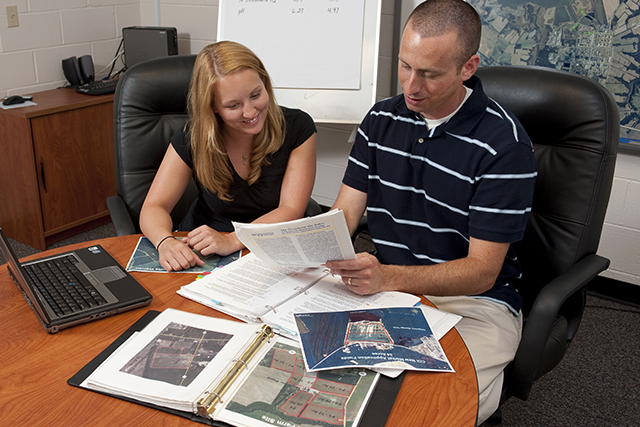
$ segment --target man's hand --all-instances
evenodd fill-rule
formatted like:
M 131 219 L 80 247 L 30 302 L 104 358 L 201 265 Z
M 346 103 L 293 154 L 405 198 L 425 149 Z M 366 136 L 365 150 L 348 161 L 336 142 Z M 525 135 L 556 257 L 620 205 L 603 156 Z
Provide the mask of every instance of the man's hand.
M 385 277 L 385 266 L 379 263 L 376 257 L 366 252 L 364 253 L 358 253 L 356 260 L 351 260 L 329 261 L 324 265 L 330 269 L 332 275 L 340 275 L 347 288 L 356 293 L 362 295 L 369 295 L 384 291 L 384 285 L 390 283 Z
M 359 253 L 355 260 L 330 261 L 325 264 L 333 274 L 341 275 L 344 282 L 351 291 L 362 295 L 366 295 L 384 291 L 395 291 L 442 296 L 465 295 L 477 295 L 492 288 L 497 278 L 509 247 L 508 243 L 489 242 L 471 238 L 469 252 L 467 257 L 432 265 L 413 265 L 409 266 L 380 264 L 376 257 L 367 253 Z

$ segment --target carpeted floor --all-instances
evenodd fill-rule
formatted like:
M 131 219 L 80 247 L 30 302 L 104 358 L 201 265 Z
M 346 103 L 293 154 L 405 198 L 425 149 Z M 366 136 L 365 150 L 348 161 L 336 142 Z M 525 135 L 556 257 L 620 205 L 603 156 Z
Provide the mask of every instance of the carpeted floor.
M 640 426 L 640 368 L 636 365 L 640 359 L 640 306 L 613 301 L 590 295 L 580 328 L 563 361 L 551 372 L 536 382 L 529 399 L 525 402 L 512 397 L 502 407 L 503 427 L 573 427 Z M 55 244 L 51 248 L 84 241 L 115 236 L 115 230 L 111 223 Z M 18 256 L 22 257 L 38 252 L 34 248 L 12 241 L 12 245 Z M 363 240 L 356 242 L 356 251 L 367 250 L 371 242 Z M 486 422 L 482 427 L 489 427 Z
M 70 244 L 83 242 L 98 239 L 116 236 L 115 228 L 111 222 L 107 224 L 58 242 L 47 247 L 47 249 L 51 249 L 65 246 Z M 37 249 L 22 243 L 16 241 L 10 238 L 11 246 L 18 258 L 20 258 L 39 252 Z
M 640 307 L 618 303 L 589 295 L 583 319 L 579 329 L 563 360 L 556 368 L 536 382 L 527 401 L 511 398 L 502 407 L 503 427 L 567 427 L 571 426 L 582 427 L 628 427 L 640 425 L 640 370 L 636 364 L 640 358 Z M 482 427 L 489 426 L 486 422 Z

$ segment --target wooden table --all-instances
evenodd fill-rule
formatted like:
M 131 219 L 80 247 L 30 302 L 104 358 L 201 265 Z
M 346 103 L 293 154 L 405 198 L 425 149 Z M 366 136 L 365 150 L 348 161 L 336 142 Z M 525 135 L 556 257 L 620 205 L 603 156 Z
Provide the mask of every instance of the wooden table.
M 225 318 L 230 317 L 176 294 L 176 290 L 195 279 L 195 274 L 131 273 L 154 296 L 150 306 L 71 328 L 52 335 L 46 333 L 7 273 L 6 264 L 0 268 L 0 356 L 0 417 L 2 425 L 13 426 L 129 426 L 176 426 L 199 425 L 179 417 L 114 398 L 70 386 L 65 382 L 114 340 L 149 309 L 162 310 L 169 307 L 190 312 Z M 475 426 L 478 394 L 474 366 L 464 343 L 456 331 L 452 330 L 440 341 L 456 373 L 430 373 L 408 372 L 385 426 L 455 426 Z M 122 266 L 126 265 L 140 235 L 104 239 L 70 246 L 41 253 L 24 260 L 100 243 Z

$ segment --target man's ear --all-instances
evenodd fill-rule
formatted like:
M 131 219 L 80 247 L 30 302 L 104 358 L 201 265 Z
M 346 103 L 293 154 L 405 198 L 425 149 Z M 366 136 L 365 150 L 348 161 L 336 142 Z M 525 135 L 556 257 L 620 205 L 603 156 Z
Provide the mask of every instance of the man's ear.
M 468 80 L 472 76 L 474 75 L 479 65 L 480 58 L 476 53 L 468 59 L 462 67 L 461 72 L 464 81 Z

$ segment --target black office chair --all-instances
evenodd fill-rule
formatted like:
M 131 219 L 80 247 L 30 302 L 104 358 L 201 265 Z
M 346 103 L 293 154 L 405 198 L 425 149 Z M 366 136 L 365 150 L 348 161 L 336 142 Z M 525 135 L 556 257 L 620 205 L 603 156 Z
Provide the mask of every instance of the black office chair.
M 187 119 L 186 100 L 193 67 L 196 55 L 163 57 L 138 64 L 130 69 L 121 77 L 116 89 L 114 103 L 114 148 L 117 195 L 107 198 L 107 205 L 118 236 L 140 233 L 139 218 L 141 207 L 165 153 L 171 137 L 185 125 Z M 193 179 L 171 214 L 175 229 L 178 226 L 197 194 Z M 311 198 L 305 216 L 311 216 L 320 213 L 322 208 Z
M 517 116 L 533 142 L 539 173 L 537 180 L 532 211 L 524 239 L 515 245 L 523 270 L 523 275 L 517 286 L 525 301 L 523 310 L 525 323 L 521 342 L 514 360 L 506 371 L 503 400 L 512 395 L 526 401 L 534 381 L 550 371 L 560 362 L 577 331 L 585 305 L 587 283 L 609 266 L 609 259 L 596 255 L 612 186 L 619 136 L 619 112 L 613 97 L 602 85 L 588 78 L 548 68 L 507 66 L 480 68 L 477 72 L 488 95 Z
M 533 142 L 539 170 L 530 220 L 523 240 L 515 245 L 523 270 L 523 275 L 517 286 L 524 299 L 524 326 L 522 339 L 513 362 L 507 367 L 503 392 L 503 401 L 512 396 L 527 400 L 534 381 L 550 371 L 561 361 L 579 326 L 586 302 L 586 287 L 590 280 L 608 267 L 610 261 L 596 254 L 612 185 L 619 137 L 619 111 L 611 94 L 599 84 L 587 78 L 549 68 L 508 66 L 480 68 L 477 73 L 487 94 L 518 117 Z M 361 221 L 358 231 L 366 230 L 366 221 Z M 498 411 L 491 421 L 497 422 L 501 419 Z

